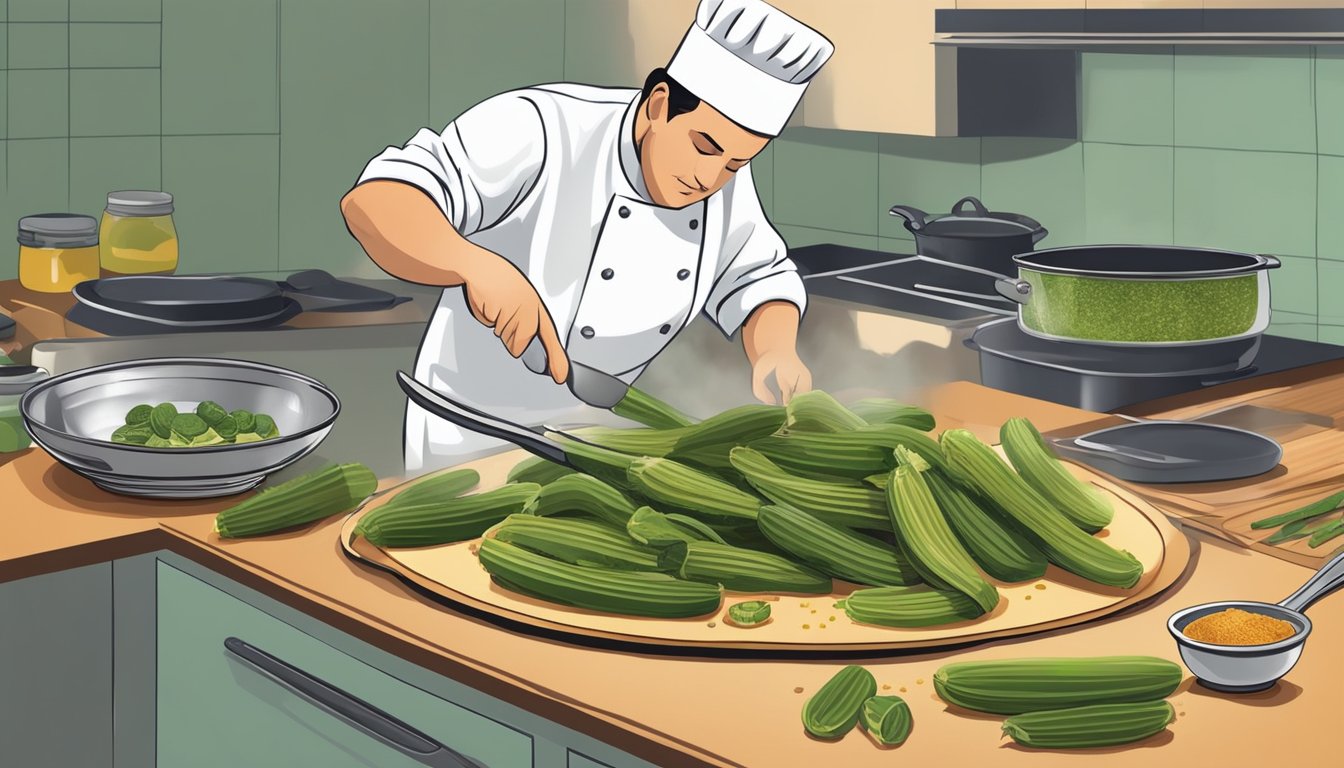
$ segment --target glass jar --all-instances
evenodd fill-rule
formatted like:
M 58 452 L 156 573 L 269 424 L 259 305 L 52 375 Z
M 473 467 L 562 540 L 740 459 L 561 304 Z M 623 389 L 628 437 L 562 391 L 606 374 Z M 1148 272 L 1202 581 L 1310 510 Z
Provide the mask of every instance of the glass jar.
M 90 216 L 65 213 L 49 213 L 20 218 L 18 226 L 19 260 L 19 277 L 22 287 L 32 291 L 54 293 L 68 292 L 81 282 L 99 278 L 98 222 Z
M 19 407 L 21 396 L 34 385 L 49 378 L 48 371 L 31 366 L 6 365 L 0 367 L 0 454 L 13 453 L 27 449 L 31 444 L 31 439 L 26 429 Z
M 101 269 L 110 275 L 171 274 L 177 268 L 179 253 L 178 239 L 172 217 L 173 209 L 173 197 L 166 192 L 130 190 L 110 193 L 99 231 Z

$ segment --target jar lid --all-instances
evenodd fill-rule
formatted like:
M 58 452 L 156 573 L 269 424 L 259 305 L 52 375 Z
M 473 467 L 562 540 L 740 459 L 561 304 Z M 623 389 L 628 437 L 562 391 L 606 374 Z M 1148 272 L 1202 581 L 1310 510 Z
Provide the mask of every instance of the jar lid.
M 23 394 L 34 385 L 50 378 L 49 371 L 39 367 L 18 365 L 9 365 L 0 367 L 0 396 L 15 396 Z
M 20 218 L 18 225 L 18 242 L 24 246 L 44 248 L 62 248 L 94 246 L 98 244 L 98 222 L 92 217 L 80 214 L 64 213 L 46 213 Z
M 138 190 L 125 190 L 108 193 L 107 211 L 115 215 L 124 216 L 157 216 L 168 215 L 173 212 L 173 198 L 171 194 L 160 191 Z

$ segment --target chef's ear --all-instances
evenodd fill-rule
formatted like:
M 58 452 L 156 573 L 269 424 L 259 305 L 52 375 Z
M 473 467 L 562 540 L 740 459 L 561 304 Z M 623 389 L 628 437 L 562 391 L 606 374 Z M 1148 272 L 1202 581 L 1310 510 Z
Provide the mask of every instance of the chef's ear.
M 668 115 L 670 92 L 668 84 L 664 82 L 659 82 L 649 91 L 644 103 L 645 117 L 651 121 L 665 121 Z

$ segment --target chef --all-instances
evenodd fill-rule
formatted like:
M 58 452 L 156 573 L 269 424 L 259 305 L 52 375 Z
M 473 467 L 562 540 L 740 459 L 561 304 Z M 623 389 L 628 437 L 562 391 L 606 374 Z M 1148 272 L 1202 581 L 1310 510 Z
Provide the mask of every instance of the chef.
M 750 162 L 785 126 L 811 80 L 834 51 L 827 38 L 760 0 L 701 0 L 695 19 L 666 67 L 652 71 L 641 90 L 561 84 L 528 87 L 489 98 L 461 114 L 440 133 L 423 128 L 402 147 L 388 147 L 368 163 L 341 205 L 349 229 L 381 269 L 403 280 L 445 288 L 421 343 L 413 375 L 420 382 L 488 413 L 531 426 L 564 419 L 584 409 L 564 384 L 571 359 L 631 382 L 701 310 L 729 338 L 741 328 L 755 395 L 765 402 L 783 401 L 811 387 L 811 376 L 794 347 L 807 296 L 783 241 L 764 216 L 752 179 Z M 503 443 L 444 422 L 408 402 L 405 423 L 405 463 L 408 474 L 436 469 L 499 450 Z

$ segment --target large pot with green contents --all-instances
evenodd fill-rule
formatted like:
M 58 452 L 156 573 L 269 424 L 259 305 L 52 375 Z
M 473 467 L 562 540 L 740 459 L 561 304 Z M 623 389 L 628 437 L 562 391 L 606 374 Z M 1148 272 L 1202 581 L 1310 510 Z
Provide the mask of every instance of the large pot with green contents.
M 1175 346 L 1207 343 L 1260 335 L 1268 327 L 1270 312 L 1268 270 L 1281 266 L 1279 260 L 1270 256 L 1197 248 L 1158 246 L 1107 245 L 1054 248 L 1013 256 L 1019 276 L 997 280 L 997 292 L 1019 304 L 1018 324 L 1025 333 L 1053 340 L 1115 345 Z

